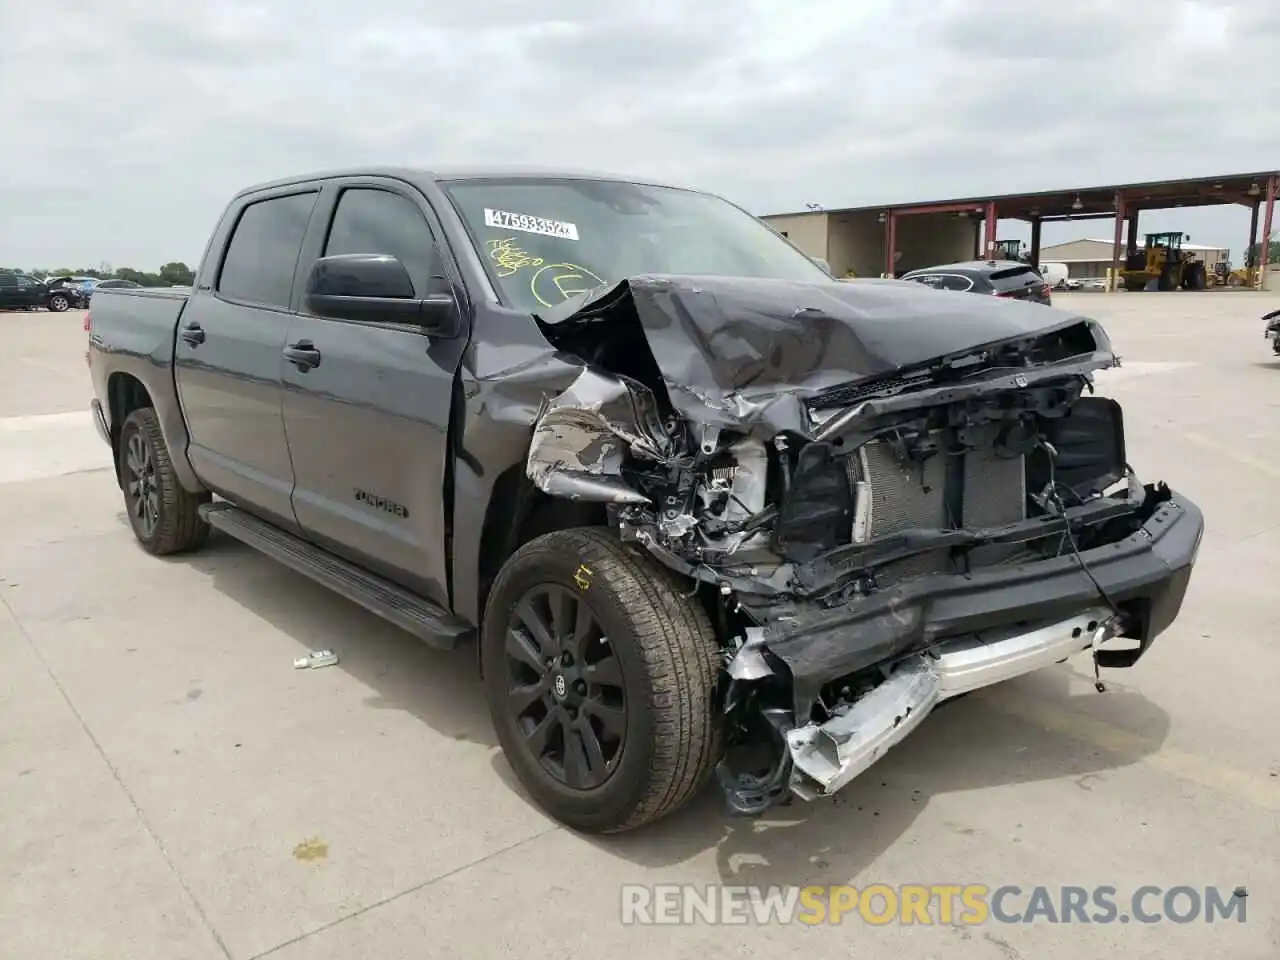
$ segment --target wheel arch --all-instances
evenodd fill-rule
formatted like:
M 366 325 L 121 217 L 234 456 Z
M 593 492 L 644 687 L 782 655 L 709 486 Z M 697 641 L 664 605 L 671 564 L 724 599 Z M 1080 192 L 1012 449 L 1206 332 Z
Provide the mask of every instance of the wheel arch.
M 170 457 L 174 472 L 183 488 L 192 493 L 208 492 L 193 470 L 187 458 L 188 434 L 174 386 L 169 382 L 167 393 L 164 384 L 149 383 L 137 374 L 143 365 L 130 363 L 123 369 L 111 370 L 102 382 L 101 395 L 116 467 L 117 481 L 119 481 L 119 447 L 120 431 L 126 418 L 135 410 L 148 406 L 155 410 Z M 172 369 L 164 369 L 160 375 L 172 377 Z
M 151 395 L 144 383 L 130 373 L 118 371 L 111 374 L 107 380 L 107 401 L 108 425 L 113 455 L 113 462 L 117 483 L 120 484 L 120 443 L 122 427 L 128 416 L 137 409 L 155 406 Z
M 493 484 L 481 531 L 476 582 L 479 626 L 482 630 L 484 611 L 491 587 L 503 565 L 523 545 L 543 534 L 562 529 L 606 526 L 608 522 L 605 504 L 551 497 L 536 488 L 525 473 L 525 466 L 523 462 L 506 469 Z

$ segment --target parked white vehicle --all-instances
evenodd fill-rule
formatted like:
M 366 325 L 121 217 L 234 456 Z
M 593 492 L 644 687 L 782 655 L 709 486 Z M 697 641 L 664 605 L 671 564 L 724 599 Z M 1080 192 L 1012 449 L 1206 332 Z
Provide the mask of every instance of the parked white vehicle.
M 1051 288 L 1058 289 L 1065 287 L 1069 272 L 1065 264 L 1059 263 L 1040 263 L 1039 272 Z

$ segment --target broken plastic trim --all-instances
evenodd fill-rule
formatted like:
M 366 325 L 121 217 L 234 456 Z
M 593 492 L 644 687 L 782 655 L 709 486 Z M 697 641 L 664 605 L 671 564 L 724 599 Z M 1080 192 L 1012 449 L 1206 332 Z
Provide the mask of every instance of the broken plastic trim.
M 545 402 L 538 415 L 526 463 L 526 473 L 536 487 L 548 495 L 573 500 L 647 505 L 651 499 L 628 484 L 621 474 L 625 453 L 660 462 L 672 456 L 672 441 L 663 428 L 652 393 L 640 383 L 586 367 L 565 392 Z

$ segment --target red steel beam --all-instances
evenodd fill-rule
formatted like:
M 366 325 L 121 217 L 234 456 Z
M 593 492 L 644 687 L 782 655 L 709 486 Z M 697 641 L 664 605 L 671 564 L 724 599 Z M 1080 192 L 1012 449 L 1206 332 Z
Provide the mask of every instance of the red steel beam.
M 892 208 L 894 213 L 901 216 L 908 215 L 917 215 L 941 213 L 959 213 L 964 212 L 982 214 L 984 210 L 984 204 L 969 202 L 967 203 L 957 203 L 931 204 L 904 207 Z
M 985 232 L 986 236 L 985 255 L 986 259 L 994 259 L 997 239 L 997 211 L 995 201 L 987 203 L 985 214 Z
M 1122 238 L 1122 230 L 1125 218 L 1125 199 L 1122 191 L 1117 191 L 1114 199 L 1115 211 L 1115 220 L 1113 240 L 1111 271 L 1107 287 L 1108 292 L 1114 292 L 1117 286 L 1118 272 L 1120 268 L 1120 262 Z
M 1268 178 L 1264 211 L 1262 236 L 1259 263 L 1262 279 L 1262 289 L 1266 290 L 1267 280 L 1267 273 L 1272 235 L 1274 209 L 1280 177 L 1274 175 Z
M 1248 245 L 1244 264 L 1248 285 L 1252 287 L 1257 269 L 1257 264 L 1251 260 L 1253 250 L 1258 241 L 1259 210 L 1260 204 L 1255 200 L 1251 205 L 1251 213 L 1249 237 Z

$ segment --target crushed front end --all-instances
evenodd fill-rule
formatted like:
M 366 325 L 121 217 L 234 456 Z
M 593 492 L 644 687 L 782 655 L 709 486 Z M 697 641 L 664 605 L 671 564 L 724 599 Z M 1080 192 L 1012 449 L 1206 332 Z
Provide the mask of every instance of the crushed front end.
M 1199 509 L 1161 484 L 1143 484 L 1127 463 L 1122 413 L 1115 401 L 1092 395 L 1092 372 L 1117 363 L 1102 329 L 1078 318 L 916 362 L 881 364 L 882 370 L 835 385 L 795 376 L 809 389 L 729 391 L 721 379 L 672 374 L 661 343 L 653 343 L 661 384 L 586 368 L 575 387 L 545 406 L 530 454 L 528 475 L 547 493 L 605 502 L 618 533 L 694 583 L 719 628 L 724 646 L 723 704 L 728 748 L 717 775 L 734 812 L 758 814 L 791 792 L 809 800 L 839 790 L 913 730 L 940 701 L 1090 651 L 1098 667 L 1132 666 L 1178 613 L 1204 529 Z M 796 308 L 793 320 L 814 322 L 816 313 Z

